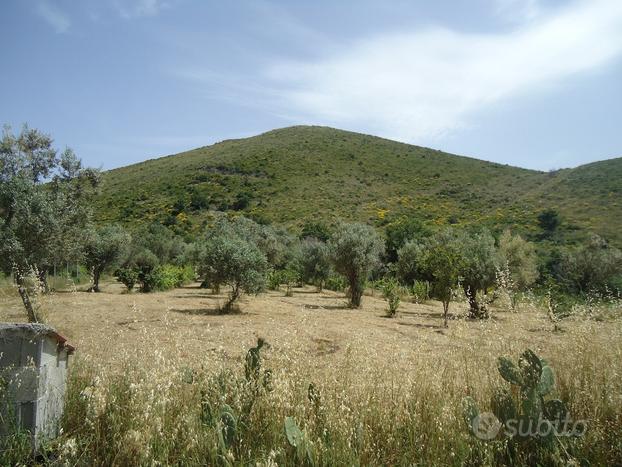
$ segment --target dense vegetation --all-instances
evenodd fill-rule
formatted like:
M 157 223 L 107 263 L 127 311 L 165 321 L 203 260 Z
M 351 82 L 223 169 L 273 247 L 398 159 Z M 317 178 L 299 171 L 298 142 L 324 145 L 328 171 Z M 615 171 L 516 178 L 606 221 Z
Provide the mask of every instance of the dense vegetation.
M 30 321 L 37 321 L 35 296 L 48 291 L 48 274 L 65 262 L 80 263 L 89 270 L 92 292 L 98 292 L 100 278 L 108 273 L 126 286 L 126 293 L 163 291 L 195 281 L 217 293 L 222 286 L 229 293 L 220 313 L 244 312 L 238 303 L 242 294 L 258 294 L 269 288 L 291 295 L 293 286 L 309 284 L 345 292 L 350 308 L 361 308 L 365 290 L 381 289 L 389 317 L 398 316 L 401 300 L 442 302 L 444 327 L 449 327 L 449 305 L 458 298 L 467 301 L 469 320 L 485 320 L 491 316 L 491 304 L 507 295 L 512 310 L 520 311 L 522 297 L 533 293 L 545 302 L 557 332 L 559 320 L 571 315 L 577 302 L 592 303 L 619 298 L 622 284 L 622 254 L 609 227 L 619 219 L 609 213 L 608 219 L 585 218 L 569 194 L 558 204 L 549 193 L 564 193 L 566 183 L 587 184 L 601 177 L 594 166 L 546 175 L 330 129 L 303 127 L 272 132 L 253 139 L 230 142 L 104 174 L 103 194 L 96 196 L 100 174 L 83 167 L 71 151 L 58 155 L 49 137 L 26 127 L 19 136 L 5 131 L 0 154 L 0 244 L 3 272 L 12 273 Z M 112 380 L 94 402 L 93 368 L 85 365 L 73 374 L 64 424 L 73 444 L 64 445 L 61 455 L 73 461 L 84 455 L 92 464 L 159 462 L 223 464 L 277 461 L 291 465 L 406 463 L 419 458 L 424 464 L 442 457 L 443 463 L 545 462 L 562 463 L 581 457 L 603 462 L 618 458 L 619 453 L 607 454 L 605 447 L 620 431 L 620 421 L 611 415 L 614 402 L 571 387 L 568 375 L 563 378 L 565 398 L 577 413 L 601 413 L 589 442 L 599 443 L 596 451 L 576 440 L 562 445 L 563 449 L 539 451 L 501 444 L 484 447 L 456 425 L 459 389 L 453 386 L 450 405 L 439 403 L 439 387 L 447 383 L 430 369 L 427 380 L 407 391 L 402 387 L 359 388 L 346 380 L 341 391 L 309 385 L 304 395 L 299 382 L 285 378 L 290 368 L 274 381 L 272 372 L 261 367 L 263 339 L 247 353 L 244 373 L 228 367 L 194 370 L 164 369 L 153 386 L 140 386 L 151 379 L 136 365 Z M 505 361 L 501 375 L 520 389 L 521 415 L 543 414 L 544 397 L 552 388 L 549 364 L 527 351 L 528 368 L 520 377 L 504 373 L 511 365 Z M 592 376 L 596 349 L 586 361 L 572 356 L 588 377 Z M 607 161 L 609 173 L 601 180 L 610 194 L 617 188 L 607 177 L 616 173 L 616 161 Z M 26 438 L 19 431 L 2 443 L 12 443 L 11 452 L 18 452 Z M 604 192 L 589 192 L 584 187 L 576 192 L 594 201 L 596 214 Z M 157 406 L 159 428 L 140 418 Z M 479 383 L 475 389 L 494 398 L 502 394 Z M 446 452 L 443 430 L 450 434 L 451 455 Z M 616 386 L 607 372 L 600 375 L 605 385 Z M 545 378 L 545 392 L 536 379 Z M 476 399 L 469 399 L 474 416 Z
M 226 141 L 210 146 L 105 172 L 96 217 L 101 222 L 121 222 L 127 225 L 156 221 L 162 222 L 183 234 L 198 235 L 210 210 L 236 211 L 254 219 L 300 229 L 305 221 L 322 220 L 334 226 L 339 219 L 362 222 L 383 227 L 402 217 L 418 220 L 427 225 L 467 225 L 484 226 L 500 232 L 507 226 L 531 241 L 540 240 L 541 232 L 537 215 L 550 208 L 560 213 L 561 224 L 550 241 L 586 239 L 591 231 L 622 247 L 622 204 L 619 200 L 622 193 L 622 158 L 546 173 L 523 169 L 454 155 L 370 136 L 328 128 L 301 126 L 272 131 L 252 138 Z

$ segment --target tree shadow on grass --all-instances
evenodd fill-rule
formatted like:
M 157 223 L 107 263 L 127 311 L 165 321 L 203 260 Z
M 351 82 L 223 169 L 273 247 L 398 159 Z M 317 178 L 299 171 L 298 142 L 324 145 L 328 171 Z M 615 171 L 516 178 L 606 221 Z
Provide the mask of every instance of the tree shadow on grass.
M 224 311 L 220 308 L 216 307 L 217 308 L 195 308 L 187 309 L 173 308 L 168 311 L 194 316 L 220 316 L 224 317 L 229 316 L 250 315 L 257 314 L 250 312 L 246 312 L 239 309 L 233 309 L 229 311 Z
M 397 324 L 403 326 L 408 326 L 423 329 L 445 329 L 444 325 L 442 324 L 437 324 L 415 323 L 411 323 L 400 321 L 398 321 Z M 448 315 L 448 320 L 456 319 L 450 315 L 449 317 Z
M 308 304 L 304 304 L 304 303 L 300 305 L 305 309 L 318 310 L 353 310 L 346 303 L 338 305 L 324 305 Z
M 416 317 L 432 319 L 443 319 L 444 315 L 442 311 L 434 312 L 425 312 L 403 311 L 399 311 L 400 314 L 405 315 L 411 317 Z M 457 319 L 465 316 L 463 315 L 455 314 L 450 312 L 448 315 L 448 319 Z
M 223 295 L 208 293 L 210 292 L 205 292 L 207 293 L 191 293 L 183 295 L 176 295 L 172 297 L 174 298 L 181 299 L 190 298 L 215 299 L 223 299 Z

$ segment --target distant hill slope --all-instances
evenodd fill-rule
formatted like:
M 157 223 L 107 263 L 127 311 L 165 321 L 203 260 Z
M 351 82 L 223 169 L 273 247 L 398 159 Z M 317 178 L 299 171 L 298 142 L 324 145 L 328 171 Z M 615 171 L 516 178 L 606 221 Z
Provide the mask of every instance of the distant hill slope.
M 366 135 L 323 127 L 299 126 L 271 131 L 251 138 L 225 141 L 214 145 L 105 172 L 101 196 L 97 203 L 99 221 L 117 221 L 131 224 L 151 220 L 163 221 L 183 231 L 197 231 L 210 209 L 241 211 L 256 218 L 292 226 L 299 225 L 305 220 L 323 220 L 331 222 L 338 218 L 381 224 L 402 215 L 416 216 L 429 223 L 442 224 L 484 224 L 492 227 L 512 225 L 528 233 L 537 233 L 536 216 L 542 209 L 552 207 L 560 211 L 568 229 L 582 232 L 588 229 L 605 235 L 619 245 L 621 240 L 622 206 L 619 200 L 622 189 L 622 159 L 615 159 L 550 173 L 528 170 L 455 155 Z

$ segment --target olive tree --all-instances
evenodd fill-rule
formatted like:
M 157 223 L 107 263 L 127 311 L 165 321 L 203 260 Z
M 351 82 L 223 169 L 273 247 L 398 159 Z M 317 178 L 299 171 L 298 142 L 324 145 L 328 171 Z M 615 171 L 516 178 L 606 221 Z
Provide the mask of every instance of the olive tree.
M 431 291 L 434 296 L 441 301 L 443 306 L 444 326 L 448 326 L 448 311 L 453 289 L 458 285 L 464 266 L 464 258 L 461 249 L 461 245 L 453 231 L 448 229 L 439 232 L 426 239 L 418 246 L 414 244 L 409 246 L 408 250 L 403 250 L 403 253 L 409 250 L 417 252 L 418 263 L 417 270 L 417 278 L 429 281 L 431 285 Z
M 413 239 L 406 242 L 397 252 L 397 261 L 395 271 L 398 278 L 401 282 L 411 287 L 417 280 L 427 280 L 424 278 L 425 273 L 422 269 L 426 246 L 424 242 Z
M 291 259 L 292 246 L 296 239 L 290 235 L 283 229 L 276 229 L 270 226 L 260 224 L 252 220 L 240 215 L 235 216 L 227 215 L 218 215 L 214 221 L 207 227 L 204 238 L 209 239 L 216 236 L 236 236 L 253 244 L 264 254 L 269 264 L 277 269 L 283 269 Z
M 510 297 L 511 306 L 514 311 L 517 307 L 520 292 L 525 290 L 533 284 L 537 279 L 539 274 L 535 247 L 532 243 L 525 240 L 519 235 L 513 235 L 509 229 L 506 229 L 499 238 L 499 274 L 502 287 L 506 289 Z
M 84 254 L 85 264 L 91 273 L 92 277 L 92 285 L 88 291 L 99 292 L 99 281 L 102 273 L 117 266 L 124 260 L 128 253 L 131 239 L 130 235 L 121 227 L 117 225 L 108 225 L 91 231 L 86 241 Z
M 420 221 L 414 218 L 401 217 L 389 224 L 388 224 L 385 230 L 386 240 L 386 248 L 387 258 L 389 262 L 394 263 L 398 260 L 399 256 L 398 252 L 406 243 L 419 237 L 426 236 L 428 233 L 426 229 Z
M 328 278 L 330 274 L 331 268 L 330 256 L 328 246 L 323 242 L 314 238 L 307 238 L 301 242 L 297 261 L 299 273 L 302 280 L 307 283 L 315 284 L 318 289 L 318 293 L 322 291 L 324 283 Z
M 329 243 L 329 247 L 334 267 L 337 272 L 344 276 L 349 285 L 350 307 L 355 308 L 361 307 L 361 298 L 364 290 L 364 286 L 370 272 L 380 261 L 380 256 L 383 252 L 384 248 L 383 242 L 373 229 L 366 225 L 358 223 L 340 225 L 334 233 Z
M 132 249 L 136 252 L 147 250 L 154 254 L 157 258 L 159 263 L 166 264 L 178 263 L 178 260 L 182 257 L 185 252 L 185 245 L 181 238 L 164 225 L 157 223 L 153 223 L 148 225 L 140 227 L 132 233 Z
M 460 273 L 462 286 L 469 303 L 469 317 L 474 318 L 488 318 L 487 304 L 479 302 L 478 293 L 485 293 L 494 285 L 499 265 L 499 256 L 495 244 L 494 238 L 487 230 L 475 233 L 460 235 L 457 240 L 461 244 L 462 266 Z
M 588 242 L 563 253 L 560 261 L 558 275 L 560 281 L 569 291 L 583 293 L 598 291 L 605 291 L 616 276 L 622 274 L 622 252 L 609 244 L 601 237 L 594 234 Z
M 227 285 L 231 288 L 229 299 L 221 310 L 226 313 L 232 311 L 234 304 L 243 292 L 256 294 L 265 289 L 268 264 L 265 256 L 256 245 L 245 239 L 235 236 L 217 235 L 206 241 L 200 256 L 203 267 L 204 278 L 207 282 Z
M 71 150 L 67 149 L 59 156 L 50 137 L 37 130 L 24 126 L 19 136 L 13 135 L 9 127 L 5 127 L 0 146 L 0 266 L 6 272 L 12 271 L 22 300 L 30 321 L 38 321 L 31 299 L 27 278 L 35 274 L 43 285 L 47 287 L 46 272 L 55 263 L 64 260 L 77 260 L 81 256 L 85 233 L 91 217 L 90 201 L 99 180 L 99 172 L 84 168 L 80 161 Z

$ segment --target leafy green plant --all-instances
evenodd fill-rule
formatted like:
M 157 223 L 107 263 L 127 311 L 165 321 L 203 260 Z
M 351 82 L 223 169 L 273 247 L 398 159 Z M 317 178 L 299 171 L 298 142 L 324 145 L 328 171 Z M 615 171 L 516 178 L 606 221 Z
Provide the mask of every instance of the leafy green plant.
M 222 451 L 226 453 L 233 445 L 238 435 L 238 420 L 233 410 L 230 406 L 225 404 L 220 408 L 219 425 L 219 445 Z
M 409 291 L 411 298 L 412 302 L 420 304 L 425 303 L 430 297 L 430 284 L 428 281 L 418 280 L 410 287 Z
M 261 351 L 264 347 L 269 349 L 269 344 L 261 337 L 257 339 L 257 345 L 249 349 L 246 355 L 245 362 L 245 376 L 247 381 L 256 383 L 260 381 L 261 374 L 262 360 Z M 267 375 L 271 374 L 268 369 L 263 375 L 263 383 L 266 388 L 269 384 L 271 378 Z
M 138 280 L 138 271 L 133 268 L 126 267 L 124 268 L 120 268 L 115 271 L 115 275 L 118 281 L 125 285 L 128 291 L 132 291 L 135 285 Z
M 347 288 L 347 284 L 345 280 L 342 276 L 336 275 L 330 275 L 325 283 L 325 288 L 332 291 L 339 292 L 343 292 Z
M 194 272 L 191 267 L 187 266 L 162 265 L 157 267 L 147 276 L 146 280 L 149 290 L 164 291 L 179 287 L 190 282 L 194 277 Z
M 315 455 L 313 450 L 313 446 L 305 434 L 298 426 L 292 417 L 286 417 L 284 423 L 285 434 L 289 445 L 295 450 L 295 457 L 297 465 L 301 465 L 316 466 Z
M 401 301 L 401 297 L 404 291 L 397 280 L 393 278 L 389 278 L 383 282 L 382 289 L 383 297 L 387 300 L 388 304 L 388 308 L 387 315 L 390 317 L 394 317 L 398 310 Z
M 276 270 L 271 270 L 267 275 L 267 287 L 269 290 L 278 291 L 280 287 L 283 282 L 282 271 Z
M 506 447 L 504 454 L 507 461 L 532 465 L 546 463 L 554 459 L 559 460 L 562 455 L 568 452 L 564 447 L 560 433 L 560 425 L 564 424 L 563 429 L 567 429 L 568 409 L 560 399 L 545 399 L 555 388 L 555 376 L 553 370 L 547 362 L 528 349 L 522 353 L 516 364 L 506 357 L 499 357 L 497 367 L 502 378 L 510 384 L 510 389 L 499 389 L 494 392 L 491 401 L 492 414 L 495 418 L 491 420 L 490 414 L 480 412 L 474 400 L 470 397 L 463 399 L 464 416 L 472 432 L 482 439 L 493 440 L 505 443 Z M 495 429 L 482 434 L 482 430 L 490 430 L 491 426 Z M 573 436 L 573 433 L 563 433 L 564 436 Z
M 283 283 L 285 284 L 286 288 L 285 296 L 289 297 L 293 296 L 293 287 L 297 284 L 300 279 L 300 275 L 297 271 L 290 269 L 282 271 L 282 275 L 281 275 Z

